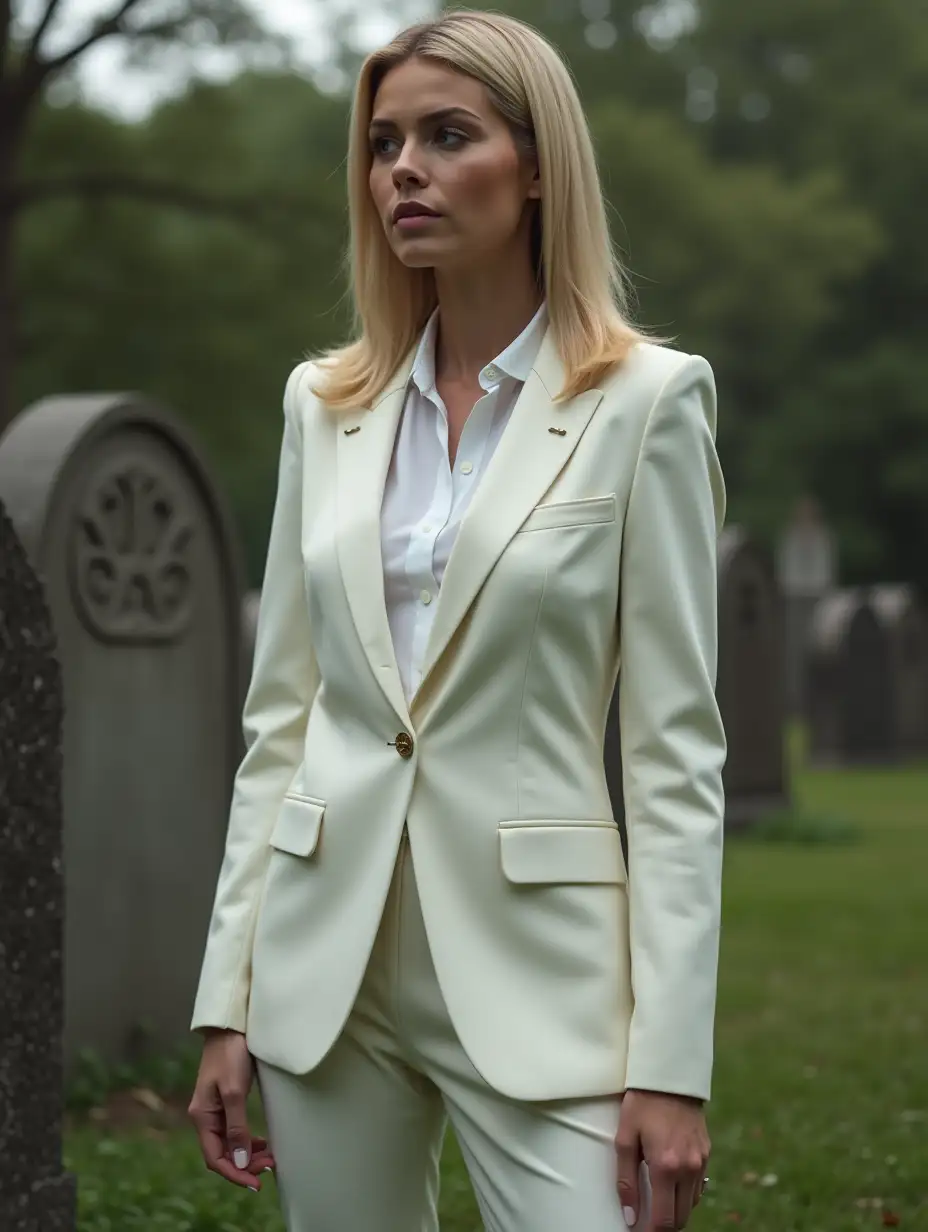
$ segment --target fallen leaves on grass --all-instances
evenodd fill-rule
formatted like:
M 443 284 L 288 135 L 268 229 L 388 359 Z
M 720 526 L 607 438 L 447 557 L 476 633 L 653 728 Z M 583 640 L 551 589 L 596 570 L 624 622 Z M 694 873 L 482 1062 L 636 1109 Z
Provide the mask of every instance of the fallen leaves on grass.
M 766 1173 L 762 1175 L 754 1171 L 747 1171 L 742 1176 L 742 1182 L 746 1185 L 759 1185 L 762 1187 L 769 1188 L 778 1184 L 779 1179 L 776 1173 Z
M 138 1103 L 153 1112 L 161 1112 L 165 1106 L 165 1101 L 155 1092 L 148 1088 L 134 1088 L 131 1092 L 131 1097 Z

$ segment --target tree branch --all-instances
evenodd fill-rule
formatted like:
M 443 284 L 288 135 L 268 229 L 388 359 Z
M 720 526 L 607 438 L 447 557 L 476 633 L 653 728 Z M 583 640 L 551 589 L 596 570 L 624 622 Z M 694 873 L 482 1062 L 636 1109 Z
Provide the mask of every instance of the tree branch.
M 213 194 L 175 182 L 136 178 L 128 175 L 90 173 L 45 178 L 15 185 L 0 204 L 0 211 L 17 212 L 41 203 L 57 199 L 78 198 L 89 201 L 119 198 L 155 204 L 213 217 L 226 219 L 269 230 L 278 228 L 283 214 L 307 210 L 311 204 L 305 199 L 290 199 L 277 196 L 270 202 L 267 197 L 232 197 Z
M 41 42 L 63 0 L 46 0 L 46 8 L 39 22 L 34 31 L 26 53 L 26 63 L 32 63 L 38 61 Z
M 41 63 L 41 71 L 43 79 L 65 67 L 97 43 L 113 35 L 123 32 L 123 19 L 143 0 L 122 0 L 119 8 L 108 16 L 97 21 L 85 38 L 58 56 Z M 133 31 L 134 37 L 142 37 L 146 32 L 142 30 Z
M 61 0 L 47 0 L 47 8 L 31 41 L 20 77 L 20 95 L 23 106 L 27 105 L 40 91 L 50 77 L 77 59 L 93 45 L 116 34 L 124 33 L 123 19 L 143 0 L 121 0 L 120 6 L 108 16 L 97 20 L 85 38 L 58 56 L 45 60 L 41 58 L 39 43 Z M 145 35 L 145 30 L 132 33 Z
M 0 0 L 0 82 L 5 77 L 10 28 L 12 18 L 11 11 L 11 0 Z

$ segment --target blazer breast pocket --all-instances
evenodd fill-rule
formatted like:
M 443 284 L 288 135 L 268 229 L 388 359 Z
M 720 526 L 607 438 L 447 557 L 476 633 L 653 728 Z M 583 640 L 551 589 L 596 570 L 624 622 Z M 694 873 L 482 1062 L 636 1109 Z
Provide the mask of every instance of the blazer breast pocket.
M 576 499 L 567 501 L 544 503 L 536 506 L 519 528 L 519 534 L 561 527 L 581 526 L 615 522 L 616 518 L 616 500 L 614 492 L 603 496 Z

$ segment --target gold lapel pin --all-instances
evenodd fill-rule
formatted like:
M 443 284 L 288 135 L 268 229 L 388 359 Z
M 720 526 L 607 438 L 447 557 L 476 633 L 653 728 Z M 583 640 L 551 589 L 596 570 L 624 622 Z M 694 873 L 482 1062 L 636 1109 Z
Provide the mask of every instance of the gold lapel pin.
M 562 436 L 566 435 L 566 430 L 561 428 L 549 427 L 549 433 L 556 434 Z
M 344 435 L 350 435 L 360 431 L 360 425 L 349 428 L 344 429 Z

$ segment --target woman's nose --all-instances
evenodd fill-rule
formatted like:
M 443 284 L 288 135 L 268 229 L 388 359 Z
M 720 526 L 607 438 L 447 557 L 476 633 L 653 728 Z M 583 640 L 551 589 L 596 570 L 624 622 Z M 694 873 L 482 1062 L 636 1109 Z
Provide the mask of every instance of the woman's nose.
M 398 188 L 412 183 L 422 186 L 427 180 L 427 175 L 422 165 L 422 161 L 408 143 L 400 152 L 395 161 L 392 168 L 394 183 Z

